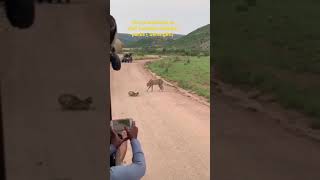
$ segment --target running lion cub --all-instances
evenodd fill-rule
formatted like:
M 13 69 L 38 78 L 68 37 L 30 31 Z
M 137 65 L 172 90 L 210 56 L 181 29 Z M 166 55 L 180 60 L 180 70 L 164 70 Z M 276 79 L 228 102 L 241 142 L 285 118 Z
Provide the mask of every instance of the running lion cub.
M 148 87 L 147 92 L 151 87 L 152 92 L 153 91 L 153 87 L 154 85 L 158 85 L 161 91 L 162 90 L 164 89 L 163 84 L 164 83 L 162 79 L 156 79 L 154 80 L 152 79 L 148 81 L 147 86 Z

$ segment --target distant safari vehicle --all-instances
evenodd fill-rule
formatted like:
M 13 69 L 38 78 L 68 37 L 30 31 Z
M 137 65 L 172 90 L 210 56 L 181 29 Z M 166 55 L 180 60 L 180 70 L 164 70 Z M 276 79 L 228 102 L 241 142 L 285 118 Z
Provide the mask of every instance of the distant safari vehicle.
M 35 12 L 35 5 L 34 0 L 0 0 L 0 2 L 4 1 L 4 4 L 7 17 L 8 18 L 11 25 L 15 27 L 17 27 L 23 29 L 30 27 L 34 22 Z
M 132 57 L 132 53 L 128 53 L 124 55 L 122 61 L 123 62 L 125 62 L 132 63 L 133 59 Z

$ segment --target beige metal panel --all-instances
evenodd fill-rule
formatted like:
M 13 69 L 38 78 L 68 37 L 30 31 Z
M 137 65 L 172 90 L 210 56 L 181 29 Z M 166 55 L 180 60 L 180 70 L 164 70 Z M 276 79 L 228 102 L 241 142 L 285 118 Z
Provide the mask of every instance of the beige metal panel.
M 26 30 L 11 29 L 1 43 L 0 47 L 5 49 L 1 49 L 1 59 L 5 61 L 4 75 L 2 79 L 2 98 L 7 174 L 7 180 L 32 180 L 57 179 L 89 180 L 108 179 L 108 170 L 107 166 L 109 158 L 107 146 L 107 133 L 106 122 L 109 118 L 109 104 L 107 100 L 108 94 L 109 67 L 106 48 L 107 37 L 106 28 L 106 10 L 104 1 L 91 1 L 87 0 L 66 5 L 43 4 L 37 5 L 36 18 L 34 26 Z M 75 93 L 81 97 L 92 96 L 95 110 L 84 112 L 61 112 L 57 99 L 61 93 Z

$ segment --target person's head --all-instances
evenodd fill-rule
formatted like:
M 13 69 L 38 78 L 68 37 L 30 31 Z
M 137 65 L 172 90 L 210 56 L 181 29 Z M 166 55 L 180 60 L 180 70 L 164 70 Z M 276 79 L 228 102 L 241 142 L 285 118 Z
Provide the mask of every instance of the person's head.
M 117 29 L 117 25 L 115 19 L 110 15 L 109 14 L 110 22 L 110 61 L 112 65 L 113 70 L 120 70 L 121 68 L 121 62 L 119 56 L 116 54 L 115 49 L 113 45 L 115 41 L 116 37 Z
M 110 45 L 113 45 L 114 40 L 115 42 L 115 38 L 117 31 L 117 27 L 115 19 L 114 20 L 113 16 L 110 15 Z

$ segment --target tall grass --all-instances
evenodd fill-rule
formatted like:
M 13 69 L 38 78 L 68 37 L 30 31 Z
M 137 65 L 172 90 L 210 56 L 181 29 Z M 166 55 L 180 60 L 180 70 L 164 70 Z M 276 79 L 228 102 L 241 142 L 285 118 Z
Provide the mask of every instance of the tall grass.
M 316 123 L 320 123 L 320 82 L 316 79 L 320 79 L 320 24 L 317 23 L 320 16 L 318 9 L 320 2 L 311 0 L 302 1 L 294 0 L 289 1 L 261 0 L 254 1 L 252 0 L 226 0 L 215 3 L 215 23 L 217 24 L 214 29 L 215 39 L 214 55 L 216 68 L 219 77 L 228 82 L 242 86 L 257 88 L 263 91 L 274 94 L 282 105 L 288 108 L 296 109 L 306 114 L 317 118 Z M 247 7 L 237 7 L 239 5 Z
M 210 59 L 208 56 L 204 57 L 200 57 L 200 58 L 196 56 L 192 57 L 186 56 L 171 56 L 173 57 L 168 57 L 158 61 L 153 62 L 147 66 L 158 75 L 170 81 L 177 82 L 179 87 L 189 90 L 193 91 L 197 94 L 204 97 L 209 101 L 210 97 Z

